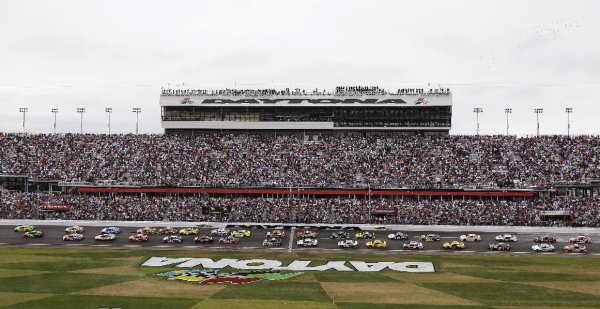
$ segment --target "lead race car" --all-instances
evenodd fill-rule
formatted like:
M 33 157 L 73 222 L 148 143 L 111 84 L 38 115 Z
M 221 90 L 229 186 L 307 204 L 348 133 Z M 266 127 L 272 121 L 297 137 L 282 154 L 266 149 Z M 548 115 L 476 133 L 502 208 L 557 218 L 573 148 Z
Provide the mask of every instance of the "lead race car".
M 359 246 L 358 241 L 350 239 L 345 239 L 347 240 L 342 240 L 337 243 L 339 249 L 340 248 L 358 248 Z
M 431 233 L 428 234 L 419 236 L 421 237 L 419 238 L 423 241 L 429 242 L 434 241 L 439 241 L 441 239 L 439 235 Z
M 199 233 L 199 229 L 193 228 L 182 228 L 184 229 L 180 229 L 179 232 L 180 235 L 198 235 Z
M 251 236 L 251 232 L 250 230 L 242 229 L 241 230 L 237 230 L 232 232 L 231 233 L 232 236 L 240 238 L 246 237 L 250 237 Z
M 546 234 L 539 236 L 534 239 L 534 242 L 539 243 L 556 243 L 557 240 L 555 236 L 554 236 Z
M 121 231 L 122 230 L 118 227 L 114 227 L 108 227 L 104 228 L 101 230 L 101 234 L 119 234 Z
M 221 237 L 218 242 L 218 243 L 223 244 L 237 244 L 240 242 L 240 238 L 229 235 L 230 236 Z
M 297 241 L 297 246 L 300 247 L 316 247 L 318 244 L 318 240 L 314 238 L 304 238 Z
M 71 227 L 67 227 L 65 230 L 66 233 L 75 234 L 82 234 L 84 232 L 85 228 L 82 226 L 69 226 Z
M 204 244 L 209 243 L 213 243 L 214 240 L 213 237 L 204 235 L 200 236 L 198 236 L 194 238 L 194 242 L 197 243 Z
M 308 230 L 304 230 L 306 231 L 300 231 L 296 232 L 296 237 L 299 238 L 317 238 L 318 234 L 316 231 Z
M 500 242 L 498 243 L 489 244 L 488 249 L 488 250 L 497 251 L 510 251 L 511 249 L 510 245 L 508 243 Z
M 500 234 L 502 235 L 497 235 L 495 238 L 496 241 L 501 242 L 517 242 L 518 239 L 516 235 L 508 234 Z
M 571 245 L 567 245 L 562 248 L 562 251 L 566 253 L 587 253 L 587 247 L 576 243 L 576 244 Z
M 35 226 L 31 225 L 20 225 L 14 228 L 15 233 L 16 232 L 30 232 L 35 230 Z
M 534 245 L 530 248 L 535 252 L 555 252 L 556 248 L 552 245 L 547 243 L 541 243 L 539 244 Z
M 477 242 L 481 241 L 481 236 L 477 234 L 467 234 L 465 235 L 461 235 L 459 238 L 460 241 L 464 242 L 468 242 L 472 241 Z
M 592 242 L 590 237 L 586 235 L 577 235 L 579 236 L 569 238 L 569 242 L 571 243 L 584 244 L 590 243 Z
M 350 237 L 350 233 L 346 231 L 334 231 L 330 236 L 331 239 L 349 239 Z
M 170 236 L 163 237 L 162 242 L 165 243 L 181 243 L 182 241 L 182 237 L 178 235 L 168 235 Z
M 355 238 L 360 239 L 375 239 L 376 237 L 375 233 L 369 232 L 370 231 L 367 231 L 363 232 L 359 232 L 355 233 Z
M 369 241 L 366 243 L 366 247 L 368 248 L 379 249 L 383 249 L 387 248 L 387 242 L 382 240 L 374 239 L 376 240 Z
M 100 234 L 94 237 L 96 238 L 93 238 L 97 241 L 110 241 L 115 240 L 116 236 L 115 234 Z
M 464 242 L 457 241 L 453 241 L 451 242 L 447 242 L 443 243 L 442 247 L 445 249 L 455 250 L 456 249 L 464 249 L 465 247 L 465 246 Z
M 178 230 L 172 227 L 167 227 L 159 229 L 158 233 L 164 235 L 174 235 L 178 233 Z
M 128 240 L 132 242 L 144 242 L 149 240 L 149 236 L 145 234 L 140 234 L 142 233 L 134 235 L 129 236 Z
M 42 231 L 38 230 L 35 230 L 31 231 L 25 232 L 23 236 L 26 238 L 39 238 L 44 236 L 44 233 Z
M 281 238 L 277 237 L 273 237 L 265 239 L 264 239 L 262 243 L 263 246 L 271 247 L 272 246 L 282 246 L 282 242 Z
M 284 231 L 280 229 L 275 229 L 266 233 L 266 238 L 281 238 L 285 237 L 285 231 Z
M 213 236 L 227 236 L 231 234 L 231 232 L 229 229 L 223 228 L 217 228 L 219 229 L 214 229 L 210 231 L 210 235 Z
M 71 233 L 63 236 L 63 241 L 81 241 L 84 237 L 84 235 L 83 234 L 75 233 Z
M 399 231 L 400 232 L 393 233 L 388 235 L 388 239 L 393 240 L 407 240 L 409 237 L 409 235 Z
M 402 245 L 402 249 L 407 250 L 423 250 L 424 247 L 422 243 L 417 241 L 410 241 L 409 243 L 405 243 Z

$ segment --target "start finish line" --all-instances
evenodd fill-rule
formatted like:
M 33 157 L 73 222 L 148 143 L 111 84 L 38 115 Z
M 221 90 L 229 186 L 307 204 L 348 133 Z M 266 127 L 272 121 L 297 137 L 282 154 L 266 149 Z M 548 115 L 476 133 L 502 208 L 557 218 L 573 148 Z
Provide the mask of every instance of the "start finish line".
M 181 258 L 151 257 L 140 266 L 149 267 L 161 267 L 170 266 L 186 268 L 200 267 L 210 269 L 221 269 L 227 267 L 243 270 L 272 270 L 283 271 L 287 270 L 292 271 L 322 271 L 331 270 L 347 272 L 355 271 L 364 272 L 378 272 L 387 269 L 400 272 L 422 273 L 429 272 L 436 272 L 433 263 L 429 262 L 381 262 L 369 263 L 361 261 L 329 261 L 323 265 L 311 266 L 312 261 L 302 260 L 295 260 L 285 266 L 283 262 L 277 260 L 257 259 L 240 260 L 236 259 L 225 259 L 215 260 L 208 258 Z

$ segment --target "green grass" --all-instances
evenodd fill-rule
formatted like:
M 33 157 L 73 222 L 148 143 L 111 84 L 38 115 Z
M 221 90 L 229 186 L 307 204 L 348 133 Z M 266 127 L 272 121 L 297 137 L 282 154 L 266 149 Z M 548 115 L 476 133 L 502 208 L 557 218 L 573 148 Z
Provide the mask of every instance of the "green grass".
M 469 306 L 447 305 L 416 305 L 412 304 L 408 305 L 396 304 L 380 304 L 358 303 L 336 303 L 336 306 L 340 309 L 362 309 L 366 308 L 375 309 L 462 309 L 464 308 L 469 309 L 492 308 L 488 306 Z
M 0 279 L 0 291 L 5 292 L 36 293 L 68 293 L 110 284 L 118 283 L 138 279 L 140 277 L 132 276 L 104 275 L 94 274 L 62 273 L 47 273 L 38 275 L 26 276 L 22 277 L 4 278 Z
M 189 308 L 201 301 L 201 299 L 157 298 L 133 297 L 117 297 L 66 295 L 61 295 L 43 299 L 25 302 L 2 308 L 13 309 L 21 308 L 26 309 L 68 308 L 95 309 L 102 308 L 153 309 L 178 308 Z
M 266 281 L 256 283 L 237 286 L 232 285 L 211 297 L 217 299 L 252 299 L 275 300 L 306 301 L 331 301 L 318 282 L 288 282 Z
M 317 272 L 313 274 L 319 282 L 397 282 L 399 281 L 379 273 L 375 272 L 351 272 L 345 273 L 342 277 L 338 272 L 330 271 L 324 272 Z

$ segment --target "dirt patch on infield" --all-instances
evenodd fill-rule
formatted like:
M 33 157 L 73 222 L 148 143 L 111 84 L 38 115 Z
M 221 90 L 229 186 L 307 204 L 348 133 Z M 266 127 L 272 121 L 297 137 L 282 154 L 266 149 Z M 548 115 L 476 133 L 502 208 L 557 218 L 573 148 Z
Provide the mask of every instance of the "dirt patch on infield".
M 411 304 L 434 305 L 479 305 L 479 303 L 416 285 L 405 283 L 352 283 L 322 282 L 321 285 L 331 299 L 337 302 L 379 303 L 392 304 Z
M 143 276 L 143 273 L 140 273 L 139 269 L 129 266 L 119 266 L 115 267 L 110 267 L 102 268 L 88 269 L 72 271 L 69 272 L 76 273 L 95 274 L 118 275 L 139 275 Z
M 38 293 L 14 293 L 0 292 L 0 300 L 3 307 L 33 300 L 54 296 L 56 294 Z
M 501 282 L 497 280 L 489 279 L 459 274 L 449 273 L 417 274 L 413 273 L 385 273 L 384 275 L 403 282 L 410 283 L 462 283 L 485 282 Z
M 223 299 L 207 299 L 197 304 L 190 309 L 219 309 L 226 308 L 230 309 L 235 308 L 250 308 L 273 309 L 278 309 L 282 308 L 291 309 L 330 309 L 337 308 L 332 304 L 323 302 L 301 301 L 271 300 L 245 300 Z
M 521 284 L 525 284 L 530 285 L 547 288 L 556 289 L 573 292 L 580 293 L 590 294 L 595 295 L 600 295 L 600 285 L 596 282 L 521 282 Z
M 72 293 L 74 295 L 118 296 L 158 297 L 175 297 L 200 298 L 209 297 L 227 287 L 223 285 L 208 285 L 192 284 L 181 282 L 153 279 L 148 278 L 138 280 L 114 284 Z
M 19 277 L 24 276 L 39 275 L 37 274 L 49 273 L 46 271 L 27 270 L 9 269 L 0 269 L 0 278 Z

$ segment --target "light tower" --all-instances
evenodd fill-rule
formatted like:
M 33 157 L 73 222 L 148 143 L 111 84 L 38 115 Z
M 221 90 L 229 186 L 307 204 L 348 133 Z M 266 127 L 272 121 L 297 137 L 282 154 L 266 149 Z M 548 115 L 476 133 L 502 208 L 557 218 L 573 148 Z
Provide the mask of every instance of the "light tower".
M 573 108 L 569 108 L 571 107 L 567 108 L 566 109 L 565 111 L 567 115 L 568 128 L 567 126 L 568 130 L 568 134 L 566 135 L 570 136 L 570 115 L 573 111 Z
M 82 134 L 83 130 L 83 115 L 86 111 L 86 108 L 84 107 L 80 107 L 82 108 L 77 108 L 77 113 L 80 113 L 80 134 Z
M 108 133 L 110 136 L 111 132 L 111 114 L 113 110 L 111 107 L 107 107 L 105 110 L 105 111 L 108 115 Z
M 23 113 L 23 125 L 22 123 L 23 128 L 23 132 L 25 132 L 26 114 L 28 112 L 28 108 L 19 108 L 19 112 L 22 113 Z
M 537 129 L 537 135 L 539 138 L 539 114 L 543 113 L 543 108 L 535 108 L 534 111 L 535 115 L 536 113 Z
M 506 134 L 509 135 L 509 114 L 513 113 L 512 112 L 512 108 L 507 108 L 505 109 L 506 117 Z
M 53 124 L 54 130 L 54 134 L 56 134 L 57 124 L 57 118 L 58 108 L 52 108 L 51 111 L 54 115 L 54 126 Z
M 139 116 L 139 113 L 141 113 L 141 108 L 137 107 L 134 107 L 132 111 L 132 112 L 136 113 L 136 136 L 138 133 Z
M 476 134 L 479 135 L 479 114 L 483 112 L 483 108 L 482 108 L 477 107 L 473 109 L 473 112 L 476 113 L 477 116 L 476 117 L 477 125 L 476 130 Z

